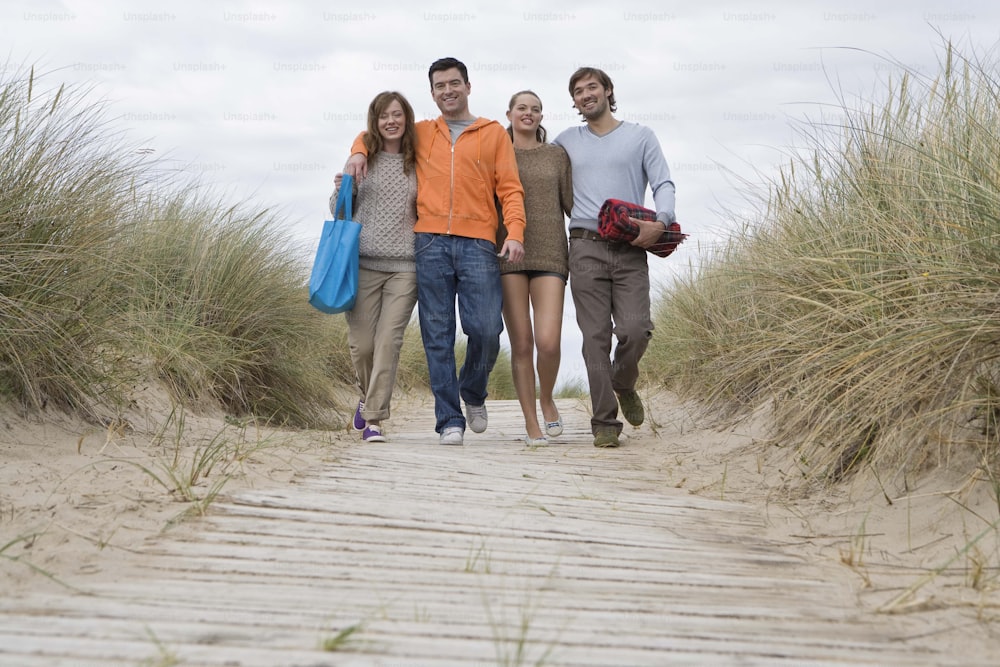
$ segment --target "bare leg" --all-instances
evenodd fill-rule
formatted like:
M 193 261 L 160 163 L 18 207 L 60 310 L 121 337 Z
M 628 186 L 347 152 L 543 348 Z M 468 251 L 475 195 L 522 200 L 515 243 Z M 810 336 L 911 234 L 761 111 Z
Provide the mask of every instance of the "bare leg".
M 533 439 L 542 438 L 542 432 L 537 418 L 534 361 L 534 342 L 529 303 L 529 278 L 522 274 L 506 274 L 501 276 L 503 296 L 503 314 L 511 346 L 512 379 L 525 422 L 528 437 Z
M 558 410 L 554 402 L 553 394 L 561 361 L 561 335 L 565 290 L 565 283 L 561 278 L 554 276 L 538 276 L 531 280 L 529 288 L 534 327 L 534 339 L 537 350 L 537 370 L 539 386 L 539 401 L 545 422 L 552 422 L 559 418 Z

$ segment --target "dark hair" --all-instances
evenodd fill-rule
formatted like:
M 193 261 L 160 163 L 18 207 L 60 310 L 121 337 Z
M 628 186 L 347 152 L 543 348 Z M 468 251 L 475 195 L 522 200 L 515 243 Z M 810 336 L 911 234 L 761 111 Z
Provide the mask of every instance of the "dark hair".
M 401 152 L 403 156 L 404 173 L 408 174 L 412 172 L 416 162 L 414 112 L 409 102 L 401 93 L 393 91 L 385 91 L 378 94 L 372 101 L 369 106 L 367 121 L 367 131 L 364 136 L 363 142 L 368 152 L 367 158 L 369 166 L 383 147 L 383 140 L 378 127 L 379 118 L 393 101 L 399 101 L 405 116 L 404 131 L 401 141 Z
M 467 66 L 460 61 L 452 57 L 447 57 L 436 60 L 429 68 L 428 75 L 431 84 L 433 87 L 433 73 L 446 70 L 453 68 L 459 69 L 465 84 L 469 83 Z
M 508 112 L 512 110 L 516 100 L 520 96 L 526 94 L 534 96 L 539 102 L 540 108 L 542 103 L 539 96 L 531 90 L 526 89 L 515 93 L 510 99 L 508 106 Z M 540 123 L 536 130 L 536 139 L 541 143 L 546 143 L 547 132 L 543 126 Z M 513 141 L 513 133 L 512 126 L 508 124 L 507 132 Z
M 575 85 L 581 79 L 590 76 L 594 76 L 609 93 L 608 98 L 609 108 L 614 113 L 617 109 L 616 101 L 614 95 L 614 86 L 609 76 L 602 70 L 598 68 L 588 67 L 579 67 L 570 78 L 568 89 L 572 98 Z

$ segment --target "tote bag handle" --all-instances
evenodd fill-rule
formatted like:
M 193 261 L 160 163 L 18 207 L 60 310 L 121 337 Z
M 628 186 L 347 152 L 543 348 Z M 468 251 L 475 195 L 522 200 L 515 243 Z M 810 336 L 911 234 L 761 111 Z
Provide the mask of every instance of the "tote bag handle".
M 343 174 L 334 212 L 334 219 L 353 220 L 353 177 L 349 174 Z M 343 209 L 345 215 L 339 215 Z

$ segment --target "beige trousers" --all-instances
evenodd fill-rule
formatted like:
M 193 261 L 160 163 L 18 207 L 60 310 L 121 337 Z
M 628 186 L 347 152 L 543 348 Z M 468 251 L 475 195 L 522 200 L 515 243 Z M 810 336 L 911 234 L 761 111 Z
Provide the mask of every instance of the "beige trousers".
M 416 272 L 387 273 L 360 268 L 358 290 L 354 308 L 346 313 L 350 351 L 362 399 L 365 405 L 362 416 L 367 421 L 379 422 L 390 417 L 390 407 L 404 334 L 417 300 Z

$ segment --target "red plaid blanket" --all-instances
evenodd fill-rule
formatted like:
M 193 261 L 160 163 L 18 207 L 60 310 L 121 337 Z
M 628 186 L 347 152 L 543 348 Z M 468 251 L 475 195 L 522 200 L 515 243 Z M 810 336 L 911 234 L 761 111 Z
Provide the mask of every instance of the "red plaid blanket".
M 639 235 L 639 225 L 633 222 L 629 218 L 651 221 L 656 220 L 656 212 L 638 205 L 615 199 L 609 199 L 604 202 L 599 213 L 599 234 L 608 241 L 631 242 Z M 678 222 L 671 222 L 657 243 L 647 248 L 649 252 L 660 257 L 668 257 L 688 235 L 681 233 L 681 228 Z

